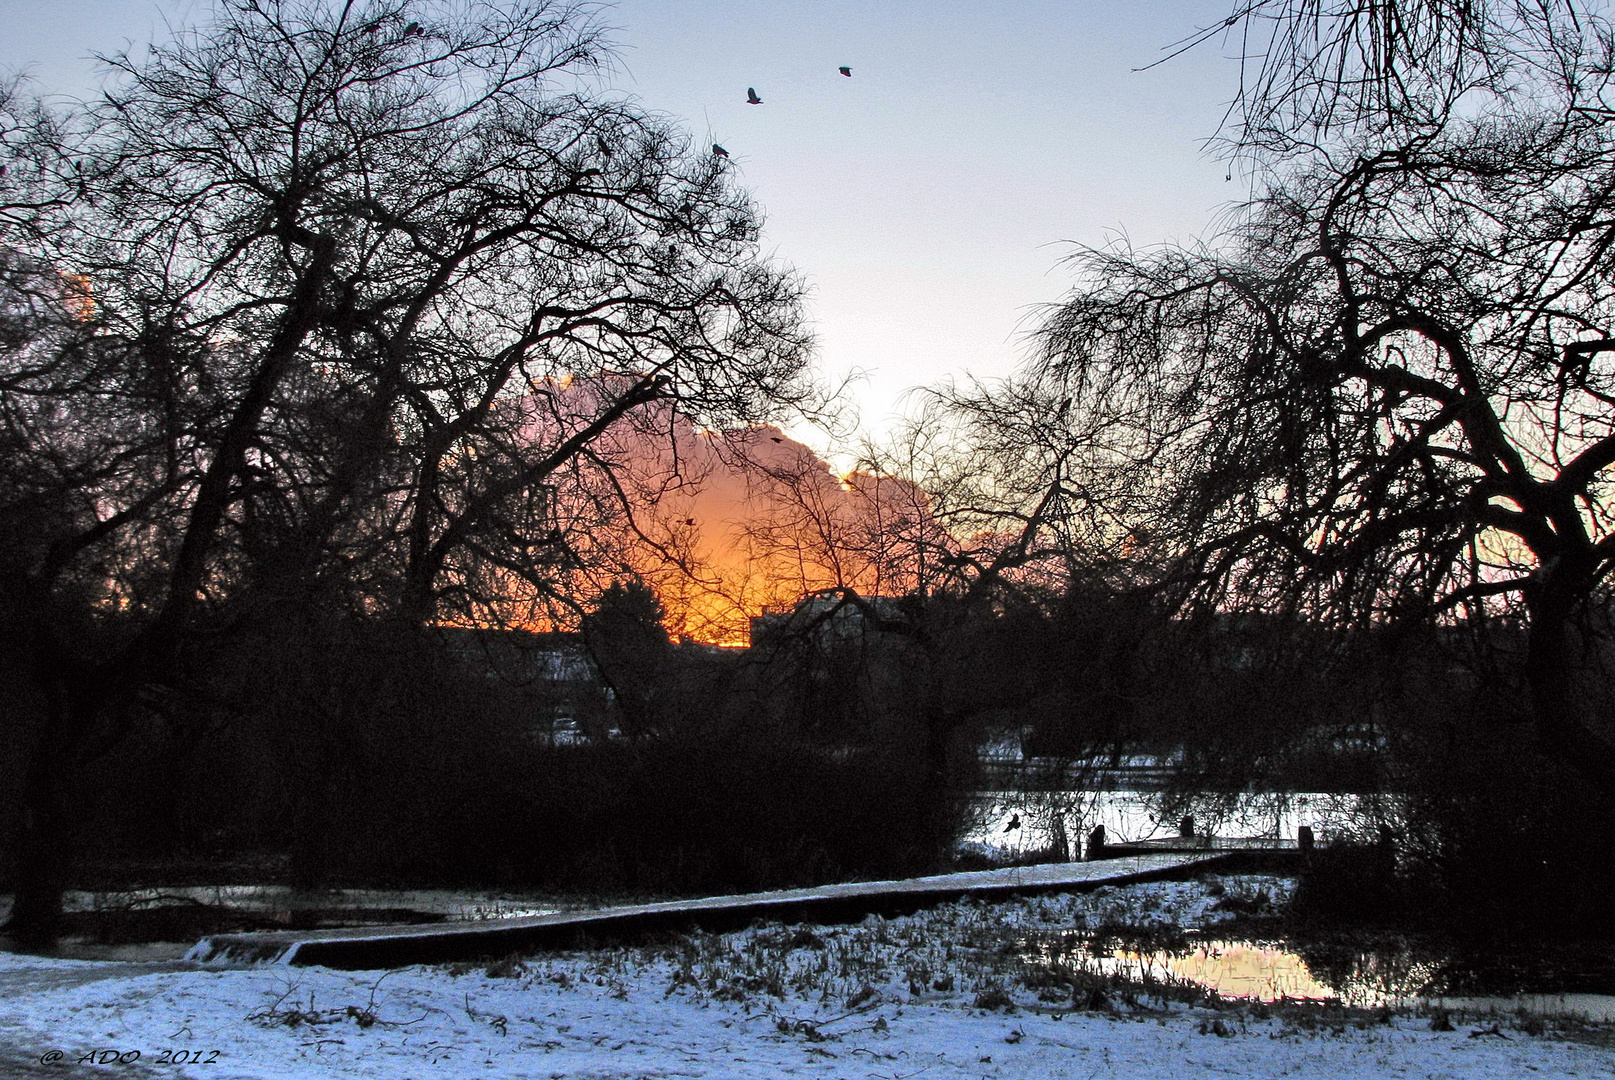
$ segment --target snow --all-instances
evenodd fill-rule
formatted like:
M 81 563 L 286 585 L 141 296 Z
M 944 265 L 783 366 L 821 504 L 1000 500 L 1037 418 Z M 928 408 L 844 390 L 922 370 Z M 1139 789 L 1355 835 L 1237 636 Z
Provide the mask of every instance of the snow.
M 1615 1077 L 1615 1051 L 1592 1040 L 1525 1034 L 1506 1016 L 1458 1017 L 1455 1031 L 1433 1031 L 1428 1017 L 1409 1010 L 1382 1022 L 1369 1014 L 1254 1008 L 1234 1003 L 1215 1008 L 1144 998 L 1094 1013 L 1051 1004 L 1014 978 L 1017 960 L 992 944 L 1073 927 L 1108 925 L 1213 925 L 1220 917 L 1213 892 L 1199 882 L 1169 882 L 993 902 L 960 900 L 911 916 L 840 927 L 763 925 L 732 934 L 678 935 L 645 946 L 553 954 L 480 966 L 414 967 L 385 972 L 347 972 L 315 967 L 210 968 L 192 964 L 116 964 L 0 954 L 0 1073 L 9 1076 L 152 1076 L 238 1080 L 314 1080 L 338 1076 L 379 1080 L 725 1078 L 1043 1078 L 1180 1080 L 1189 1075 L 1253 1077 Z M 89 1052 L 140 1050 L 137 1064 L 94 1067 L 74 1065 Z M 1225 890 L 1281 892 L 1281 880 L 1226 879 Z M 65 1055 L 61 1064 L 29 1066 L 52 1049 Z M 1001 1009 L 976 1007 L 997 989 Z

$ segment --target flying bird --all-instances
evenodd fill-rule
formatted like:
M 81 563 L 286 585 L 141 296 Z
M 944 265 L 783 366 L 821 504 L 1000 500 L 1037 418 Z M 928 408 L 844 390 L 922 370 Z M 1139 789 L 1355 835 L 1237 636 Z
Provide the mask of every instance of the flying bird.
M 837 69 L 842 76 L 851 78 L 852 74 L 852 69 L 848 66 L 841 66 Z
M 754 88 L 748 86 L 747 93 L 747 103 L 753 105 L 763 104 L 763 100 L 758 97 Z
M 1010 821 L 1005 827 L 1004 832 L 1007 833 L 1021 828 L 1021 819 L 1018 813 L 1014 813 Z
M 716 156 L 726 158 L 730 156 L 728 151 L 719 144 L 714 143 L 712 146 L 712 153 Z
M 684 519 L 684 524 L 688 526 L 693 526 L 697 524 L 697 519 L 692 518 Z

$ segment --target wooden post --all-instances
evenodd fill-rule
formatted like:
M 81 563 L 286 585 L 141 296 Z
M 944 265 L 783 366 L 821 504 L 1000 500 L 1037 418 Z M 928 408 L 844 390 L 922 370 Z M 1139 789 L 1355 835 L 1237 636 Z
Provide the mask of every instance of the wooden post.
M 1090 861 L 1103 859 L 1106 845 L 1106 831 L 1103 824 L 1098 824 L 1089 832 L 1086 859 Z
M 1053 814 L 1051 828 L 1051 844 L 1056 860 L 1063 862 L 1073 861 L 1064 824 L 1064 814 L 1057 811 Z
M 1375 847 L 1377 870 L 1382 880 L 1388 883 L 1395 873 L 1396 861 L 1394 835 L 1390 827 L 1382 823 L 1378 827 Z

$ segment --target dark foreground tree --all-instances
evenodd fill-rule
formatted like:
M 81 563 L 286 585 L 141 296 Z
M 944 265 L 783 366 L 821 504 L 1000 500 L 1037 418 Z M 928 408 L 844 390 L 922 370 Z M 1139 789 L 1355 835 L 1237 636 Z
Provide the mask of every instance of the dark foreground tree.
M 1615 305 L 1603 230 L 1591 231 L 1615 182 L 1615 159 L 1602 124 L 1565 124 L 1552 131 L 1476 122 L 1436 140 L 1311 169 L 1261 199 L 1224 252 L 1092 253 L 1082 260 L 1092 285 L 1064 304 L 1042 328 L 1043 352 L 1030 379 L 1071 400 L 1069 420 L 1088 456 L 1082 467 L 1101 477 L 1118 536 L 1172 564 L 1167 584 L 1203 605 L 1282 608 L 1341 623 L 1364 625 L 1405 617 L 1476 617 L 1518 609 L 1529 629 L 1527 672 L 1543 737 L 1604 783 L 1615 784 L 1615 744 L 1605 723 L 1577 709 L 1572 681 L 1574 621 L 1595 603 L 1614 560 L 1609 480 L 1615 457 Z
M 18 742 L 29 747 L 14 932 L 50 936 L 72 831 L 71 777 L 87 758 L 117 744 L 137 709 L 176 721 L 157 688 L 185 685 L 188 650 L 210 623 L 262 604 L 302 604 L 315 594 L 347 611 L 423 625 L 446 615 L 473 621 L 514 591 L 539 600 L 558 591 L 614 491 L 590 445 L 658 400 L 711 425 L 741 425 L 804 398 L 805 341 L 797 319 L 798 284 L 757 254 L 758 216 L 717 157 L 693 152 L 682 132 L 589 82 L 607 53 L 588 5 L 230 0 L 211 22 L 137 56 L 114 56 L 102 99 L 55 113 L 9 93 L 0 108 L 0 254 L 5 257 L 0 389 L 6 451 L 0 463 L 0 595 L 38 710 L 17 713 Z
M 1526 8 L 1505 7 L 1518 32 L 1502 32 L 1484 4 L 1448 27 L 1464 35 L 1480 20 L 1488 35 L 1479 43 L 1443 38 L 1450 5 L 1414 3 L 1330 6 L 1313 24 L 1343 67 L 1293 69 L 1296 84 L 1270 83 L 1263 117 L 1290 115 L 1284 169 L 1213 248 L 1085 251 L 1074 260 L 1083 284 L 1041 324 L 1036 359 L 1009 385 L 952 401 L 1027 478 L 1014 505 L 1047 536 L 1049 506 L 1086 507 L 1086 551 L 1109 554 L 1186 606 L 1283 612 L 1339 626 L 1381 626 L 1411 620 L 1524 627 L 1524 671 L 1542 744 L 1608 791 L 1615 791 L 1615 735 L 1587 662 L 1598 658 L 1608 575 L 1615 566 L 1615 288 L 1610 201 L 1615 188 L 1615 115 L 1601 104 L 1610 89 L 1608 28 L 1595 17 L 1532 23 Z M 1332 115 L 1316 112 L 1375 70 L 1353 11 L 1408 14 L 1386 33 L 1436 35 L 1458 65 L 1381 88 L 1402 104 L 1351 114 L 1327 136 Z M 1488 57 L 1496 62 L 1475 100 L 1438 88 Z M 1310 5 L 1272 4 L 1292 20 L 1319 15 Z

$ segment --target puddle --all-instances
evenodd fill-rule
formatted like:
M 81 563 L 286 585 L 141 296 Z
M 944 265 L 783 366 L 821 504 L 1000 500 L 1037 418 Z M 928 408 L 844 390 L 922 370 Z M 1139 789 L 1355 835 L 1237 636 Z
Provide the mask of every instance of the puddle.
M 1168 951 L 1138 952 L 1123 949 L 1092 958 L 1093 967 L 1105 974 L 1142 981 L 1187 981 L 1211 990 L 1225 998 L 1269 1002 L 1287 999 L 1309 1001 L 1341 1000 L 1340 993 L 1316 980 L 1302 958 L 1277 946 L 1243 942 L 1209 941 L 1181 954 Z
M 1353 1008 L 1408 1007 L 1442 1008 L 1473 1013 L 1528 1014 L 1615 1024 L 1615 994 L 1580 991 L 1495 993 L 1465 992 L 1452 973 L 1465 967 L 1438 956 L 1420 956 L 1409 950 L 1363 950 L 1350 957 L 1337 950 L 1312 963 L 1285 942 L 1193 938 L 1182 948 L 1133 948 L 1083 934 L 1030 943 L 1033 956 L 1052 964 L 1063 963 L 1100 974 L 1145 984 L 1190 984 L 1210 990 L 1225 999 L 1267 1003 L 1292 1002 L 1336 1003 Z M 1605 985 L 1615 983 L 1615 972 L 1601 970 L 1590 976 Z

